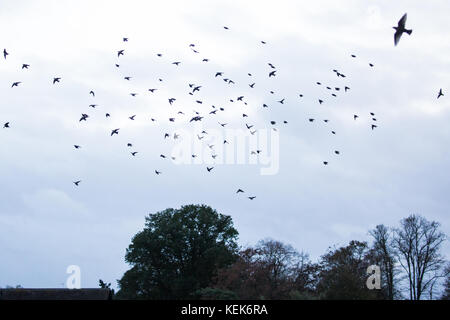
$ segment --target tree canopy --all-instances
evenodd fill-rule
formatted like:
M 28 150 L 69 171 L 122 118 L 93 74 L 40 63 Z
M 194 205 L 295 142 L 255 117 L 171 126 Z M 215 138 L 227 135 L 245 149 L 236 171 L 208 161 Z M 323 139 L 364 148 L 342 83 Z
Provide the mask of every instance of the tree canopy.
M 219 269 L 229 265 L 235 261 L 238 248 L 236 243 L 238 232 L 233 226 L 231 217 L 220 214 L 208 206 L 202 205 L 187 205 L 177 209 L 169 209 L 149 215 L 146 219 L 145 229 L 134 236 L 131 243 L 126 251 L 125 260 L 132 266 L 118 282 L 120 287 L 117 297 L 127 299 L 178 299 L 195 298 L 198 290 L 206 288 Z

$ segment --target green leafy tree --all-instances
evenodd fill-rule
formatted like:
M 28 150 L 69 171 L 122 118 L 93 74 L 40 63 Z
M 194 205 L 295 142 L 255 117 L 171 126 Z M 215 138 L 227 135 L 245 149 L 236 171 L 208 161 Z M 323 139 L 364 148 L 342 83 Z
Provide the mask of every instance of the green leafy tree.
M 377 299 L 379 294 L 376 290 L 370 290 L 366 287 L 366 283 L 368 276 L 366 272 L 371 263 L 367 242 L 351 241 L 348 246 L 339 248 L 334 250 L 330 249 L 321 259 L 319 277 L 319 282 L 317 286 L 318 293 L 320 294 L 321 298 L 329 300 L 334 299 L 354 300 L 371 299 Z
M 201 298 L 195 293 L 199 290 L 207 287 L 213 277 L 217 274 L 217 270 L 233 263 L 237 255 L 237 242 L 238 232 L 233 226 L 231 217 L 218 213 L 209 206 L 201 205 L 187 205 L 177 209 L 169 209 L 147 216 L 144 230 L 136 234 L 126 252 L 125 259 L 132 267 L 118 281 L 120 290 L 117 294 L 117 298 L 128 299 L 184 299 Z

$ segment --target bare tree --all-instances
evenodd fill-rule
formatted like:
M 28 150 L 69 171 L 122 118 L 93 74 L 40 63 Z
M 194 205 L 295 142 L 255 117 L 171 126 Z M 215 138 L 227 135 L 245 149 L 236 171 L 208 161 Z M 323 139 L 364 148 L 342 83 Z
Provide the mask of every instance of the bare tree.
M 420 300 L 423 293 L 430 289 L 434 284 L 445 261 L 440 252 L 441 244 L 446 240 L 446 235 L 439 231 L 440 223 L 433 221 L 429 222 L 424 217 L 417 215 L 411 215 L 403 220 L 402 218 L 400 228 L 394 229 L 393 247 L 395 248 L 395 254 L 400 264 L 406 273 L 409 286 L 409 295 L 411 300 Z
M 372 230 L 368 233 L 373 237 L 374 241 L 372 247 L 374 254 L 375 263 L 379 265 L 381 270 L 381 274 L 382 288 L 384 292 L 385 298 L 389 300 L 393 300 L 397 294 L 397 289 L 396 291 L 395 285 L 397 281 L 396 277 L 397 271 L 395 265 L 395 260 L 394 251 L 391 245 L 392 239 L 392 234 L 386 226 L 382 225 L 378 225 Z

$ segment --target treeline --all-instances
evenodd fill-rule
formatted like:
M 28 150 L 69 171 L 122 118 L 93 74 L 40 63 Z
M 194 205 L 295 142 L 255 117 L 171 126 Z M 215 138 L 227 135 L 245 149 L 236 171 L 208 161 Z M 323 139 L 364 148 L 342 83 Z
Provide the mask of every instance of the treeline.
M 449 264 L 442 255 L 441 248 L 447 236 L 439 230 L 440 224 L 418 215 L 412 215 L 401 220 L 399 226 L 392 228 L 381 225 L 369 231 L 372 239 L 371 243 L 354 240 L 344 247 L 332 247 L 316 262 L 311 261 L 307 252 L 299 252 L 290 245 L 271 239 L 262 240 L 253 247 L 239 248 L 237 242 L 238 232 L 234 227 L 230 216 L 222 215 L 206 205 L 189 205 L 176 209 L 169 209 L 147 216 L 144 229 L 136 234 L 126 251 L 125 260 L 132 266 L 118 282 L 120 289 L 114 297 L 118 299 L 384 299 L 448 299 L 450 291 Z M 375 266 L 375 274 L 368 273 L 369 266 Z M 100 286 L 105 287 L 105 283 L 100 279 Z

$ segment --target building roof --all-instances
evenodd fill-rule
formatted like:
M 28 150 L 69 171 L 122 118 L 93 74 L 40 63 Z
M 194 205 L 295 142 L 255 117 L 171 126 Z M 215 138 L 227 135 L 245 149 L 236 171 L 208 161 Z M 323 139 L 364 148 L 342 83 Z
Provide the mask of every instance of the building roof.
M 111 300 L 113 295 L 113 290 L 105 288 L 72 289 L 53 289 L 41 288 L 37 289 L 15 288 L 0 289 L 0 300 Z

